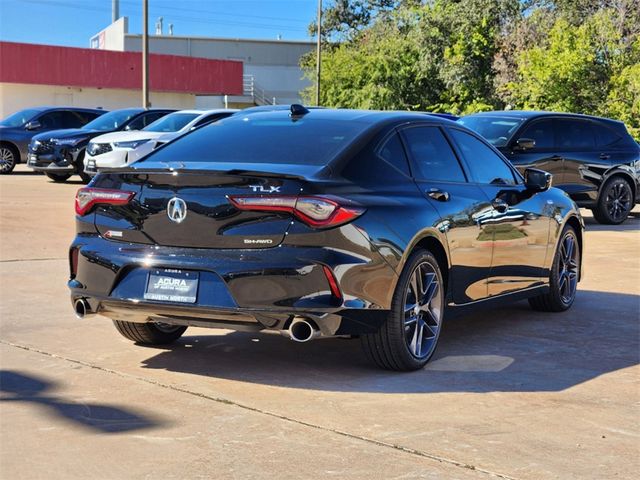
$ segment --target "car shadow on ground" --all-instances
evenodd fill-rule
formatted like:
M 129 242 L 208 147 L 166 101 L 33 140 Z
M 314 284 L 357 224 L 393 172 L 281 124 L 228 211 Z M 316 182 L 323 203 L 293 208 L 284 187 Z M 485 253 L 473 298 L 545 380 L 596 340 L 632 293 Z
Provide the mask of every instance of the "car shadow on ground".
M 233 332 L 223 335 L 186 336 L 170 348 L 152 356 L 143 362 L 144 367 L 257 384 L 326 391 L 400 393 L 561 391 L 602 375 L 638 364 L 640 360 L 639 338 L 640 296 L 589 291 L 579 291 L 576 303 L 570 311 L 558 314 L 533 312 L 524 301 L 507 308 L 482 311 L 450 320 L 444 327 L 439 348 L 431 362 L 424 370 L 408 373 L 385 372 L 369 365 L 361 352 L 358 340 L 328 339 L 299 344 L 278 335 Z
M 44 379 L 9 370 L 0 370 L 0 402 L 22 402 L 45 408 L 48 413 L 55 415 L 80 426 L 103 433 L 118 433 L 142 430 L 160 426 L 164 423 L 147 415 L 110 405 L 87 403 L 79 403 L 66 401 L 63 397 L 49 393 L 57 385 Z

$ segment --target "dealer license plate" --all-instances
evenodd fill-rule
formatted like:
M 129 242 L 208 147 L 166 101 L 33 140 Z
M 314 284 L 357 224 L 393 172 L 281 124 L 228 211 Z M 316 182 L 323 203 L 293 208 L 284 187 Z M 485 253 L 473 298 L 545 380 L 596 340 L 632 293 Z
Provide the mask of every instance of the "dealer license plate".
M 185 303 L 195 303 L 197 298 L 199 275 L 197 272 L 185 272 L 180 270 L 166 269 L 159 269 L 150 272 L 144 298 L 150 300 L 155 300 Z

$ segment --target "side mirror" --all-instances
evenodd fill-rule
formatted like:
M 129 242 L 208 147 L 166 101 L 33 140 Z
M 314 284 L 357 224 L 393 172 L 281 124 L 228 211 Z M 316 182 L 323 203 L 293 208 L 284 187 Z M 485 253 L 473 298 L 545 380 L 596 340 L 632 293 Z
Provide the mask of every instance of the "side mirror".
M 41 123 L 38 121 L 36 120 L 28 122 L 25 126 L 25 129 L 28 130 L 36 130 L 41 128 Z
M 521 138 L 517 140 L 516 141 L 514 147 L 515 150 L 524 151 L 532 149 L 535 147 L 535 140 L 528 138 Z
M 552 183 L 552 174 L 538 169 L 532 168 L 526 168 L 524 172 L 525 185 L 527 189 L 536 192 L 542 192 L 547 190 L 551 187 Z
M 126 131 L 130 131 L 135 130 L 130 126 L 132 125 L 129 125 L 125 126 L 124 130 Z

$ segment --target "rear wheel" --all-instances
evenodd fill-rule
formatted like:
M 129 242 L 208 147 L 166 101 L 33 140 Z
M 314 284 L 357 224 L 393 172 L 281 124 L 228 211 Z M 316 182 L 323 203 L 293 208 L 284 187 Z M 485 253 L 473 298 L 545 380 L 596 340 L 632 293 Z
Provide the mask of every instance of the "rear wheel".
M 19 153 L 15 148 L 10 145 L 2 144 L 0 147 L 0 174 L 8 174 L 12 172 L 16 165 L 19 161 Z
M 361 335 L 361 343 L 369 359 L 382 368 L 391 370 L 406 371 L 416 370 L 424 367 L 435 351 L 441 330 L 444 308 L 444 290 L 443 278 L 437 261 L 431 253 L 425 250 L 418 250 L 411 255 L 399 279 L 392 302 L 392 309 L 386 322 L 377 333 Z
M 118 332 L 126 338 L 142 345 L 159 345 L 171 343 L 180 338 L 186 330 L 187 326 L 177 326 L 160 323 L 138 323 L 114 320 L 113 322 Z
M 633 192 L 628 181 L 620 176 L 616 176 L 608 180 L 603 186 L 599 196 L 597 206 L 592 210 L 596 221 L 602 224 L 620 224 L 627 218 L 633 206 Z
M 530 298 L 529 303 L 532 308 L 539 311 L 556 312 L 560 312 L 569 309 L 574 301 L 577 289 L 577 285 L 579 277 L 580 259 L 581 254 L 575 230 L 568 225 L 563 231 L 559 245 L 555 255 L 551 271 L 549 284 L 550 288 L 549 293 Z
M 55 182 L 60 183 L 64 182 L 68 179 L 69 179 L 71 175 L 69 174 L 58 174 L 47 172 L 45 172 L 45 175 L 50 179 Z

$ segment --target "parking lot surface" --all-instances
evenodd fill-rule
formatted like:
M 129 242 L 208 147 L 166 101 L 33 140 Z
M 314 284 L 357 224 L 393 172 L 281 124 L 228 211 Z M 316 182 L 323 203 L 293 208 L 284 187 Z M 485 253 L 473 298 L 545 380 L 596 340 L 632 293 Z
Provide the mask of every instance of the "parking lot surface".
M 68 270 L 67 247 L 74 235 L 73 199 L 79 183 L 56 184 L 19 166 L 15 174 L 0 177 L 0 478 L 405 478 L 501 478 L 534 479 L 637 478 L 640 462 L 640 209 L 622 226 L 597 225 L 588 213 L 584 273 L 573 309 L 560 315 L 530 311 L 526 301 L 495 310 L 484 310 L 447 322 L 435 357 L 425 370 L 402 374 L 380 371 L 368 364 L 355 340 L 334 339 L 298 344 L 279 336 L 190 328 L 182 339 L 168 348 L 139 348 L 121 337 L 106 318 L 74 319 L 66 285 Z

